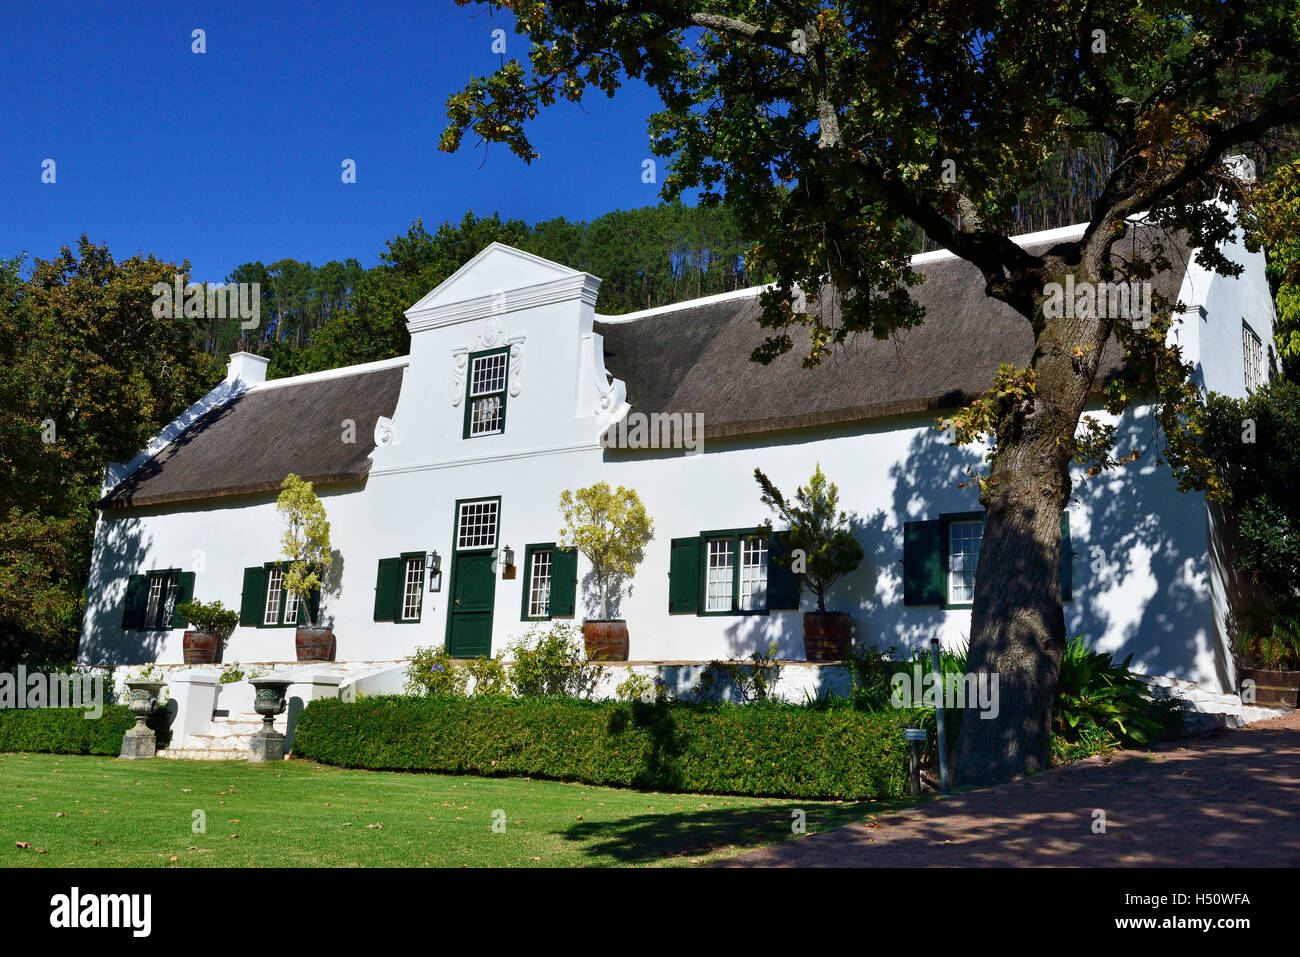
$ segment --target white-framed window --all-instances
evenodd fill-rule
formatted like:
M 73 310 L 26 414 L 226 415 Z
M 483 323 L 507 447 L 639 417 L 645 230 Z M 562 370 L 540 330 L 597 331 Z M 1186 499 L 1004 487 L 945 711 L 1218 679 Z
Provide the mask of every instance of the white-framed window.
M 425 561 L 424 557 L 413 557 L 406 560 L 403 595 L 402 620 L 413 621 L 420 619 Z
M 952 604 L 965 604 L 973 602 L 976 571 L 978 564 L 980 544 L 982 538 L 983 522 L 977 519 L 949 522 L 948 527 L 948 602 Z
M 765 538 L 755 537 L 741 539 L 741 554 L 739 598 L 740 609 L 746 611 L 764 610 L 767 606 L 767 578 L 768 544 Z
M 150 629 L 168 629 L 174 609 L 178 577 L 175 573 L 156 573 L 150 575 L 145 616 L 145 626 Z
M 283 571 L 278 568 L 270 568 L 267 574 L 267 588 L 263 625 L 278 625 L 283 578 Z
M 495 548 L 496 544 L 498 508 L 499 502 L 494 499 L 459 503 L 457 549 Z
M 727 539 L 708 539 L 706 588 L 706 611 L 729 611 L 732 606 L 734 563 L 733 540 Z
M 505 389 L 508 352 L 503 351 L 473 357 L 471 361 L 469 391 L 469 420 L 468 437 L 502 433 L 504 426 Z
M 529 577 L 529 600 L 528 611 L 529 617 L 549 617 L 549 612 L 552 575 L 552 552 L 548 549 L 542 549 L 531 553 L 530 567 L 528 571 Z
M 286 591 L 285 605 L 284 624 L 291 624 L 296 623 L 299 603 L 299 596 L 295 593 Z
M 1265 381 L 1265 360 L 1263 344 L 1260 339 L 1248 325 L 1243 322 L 1242 329 L 1243 360 L 1244 366 L 1244 381 L 1246 389 L 1253 391 L 1261 387 Z

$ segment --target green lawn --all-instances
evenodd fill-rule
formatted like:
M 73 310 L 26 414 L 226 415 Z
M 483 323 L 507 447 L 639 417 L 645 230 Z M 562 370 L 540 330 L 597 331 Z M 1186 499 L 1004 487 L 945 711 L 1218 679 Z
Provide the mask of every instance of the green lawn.
M 869 818 L 892 806 L 883 802 L 845 803 L 650 793 L 517 778 L 503 779 L 344 770 L 295 760 L 271 765 L 155 759 L 135 762 L 103 757 L 0 754 L 0 852 L 5 866 L 204 867 L 295 866 L 559 866 L 694 864 L 792 838 L 792 811 L 804 810 L 809 834 Z M 206 833 L 192 831 L 197 809 L 206 815 Z M 503 811 L 504 833 L 493 832 L 494 811 Z

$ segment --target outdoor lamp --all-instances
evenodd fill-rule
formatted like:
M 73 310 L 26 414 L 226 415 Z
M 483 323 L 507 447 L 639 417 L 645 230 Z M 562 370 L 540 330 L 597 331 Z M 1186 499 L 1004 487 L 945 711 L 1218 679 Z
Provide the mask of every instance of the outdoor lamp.
M 435 550 L 429 554 L 428 558 L 429 578 L 429 590 L 433 592 L 440 592 L 442 575 L 440 565 L 441 561 L 440 556 Z
M 503 563 L 506 568 L 513 568 L 515 564 L 514 559 L 514 550 L 508 546 L 505 546 L 502 551 L 502 557 Z

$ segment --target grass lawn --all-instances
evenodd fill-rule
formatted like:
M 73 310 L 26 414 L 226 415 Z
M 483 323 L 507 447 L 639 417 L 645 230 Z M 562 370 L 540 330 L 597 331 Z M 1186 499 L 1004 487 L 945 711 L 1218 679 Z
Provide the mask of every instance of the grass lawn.
M 293 760 L 275 765 L 157 759 L 134 762 L 102 757 L 0 753 L 0 865 L 105 867 L 398 866 L 547 866 L 695 864 L 792 838 L 792 811 L 803 809 L 809 834 L 869 818 L 897 805 L 884 802 L 846 803 L 651 793 L 518 778 L 487 778 L 345 770 Z M 195 833 L 196 809 L 206 816 L 206 833 Z M 492 830 L 497 810 L 505 826 L 503 834 Z

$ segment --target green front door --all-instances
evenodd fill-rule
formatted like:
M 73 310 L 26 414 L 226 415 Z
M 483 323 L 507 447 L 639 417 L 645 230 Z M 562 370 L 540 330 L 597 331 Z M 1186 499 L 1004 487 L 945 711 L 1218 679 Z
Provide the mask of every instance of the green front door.
M 451 599 L 447 646 L 449 654 L 455 657 L 491 656 L 491 637 L 495 583 L 494 556 L 492 551 L 458 552 L 454 555 L 451 572 Z

